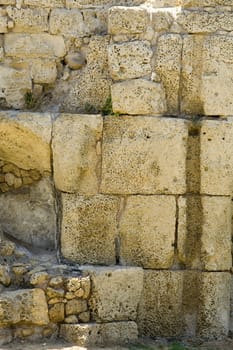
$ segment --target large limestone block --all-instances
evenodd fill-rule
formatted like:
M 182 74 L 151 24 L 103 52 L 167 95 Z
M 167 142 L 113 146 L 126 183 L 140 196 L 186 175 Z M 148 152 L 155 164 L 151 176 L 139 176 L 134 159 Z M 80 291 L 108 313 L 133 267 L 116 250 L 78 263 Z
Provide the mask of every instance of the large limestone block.
M 14 21 L 14 26 L 11 31 L 18 32 L 25 32 L 30 33 L 43 32 L 48 31 L 48 20 L 49 10 L 47 9 L 37 9 L 39 8 L 33 9 L 29 8 L 23 9 L 19 9 L 11 7 L 7 7 L 7 13 L 10 19 Z
M 131 42 L 117 44 L 113 44 L 109 46 L 108 51 L 108 56 L 109 68 L 111 77 L 115 80 L 123 80 L 142 77 L 147 75 L 151 73 L 151 60 L 153 53 L 150 46 L 149 42 L 145 41 L 135 41 Z
M 191 196 L 184 198 L 179 198 L 179 214 L 178 237 L 178 254 L 180 261 L 188 267 L 202 269 L 211 271 L 228 270 L 232 267 L 231 246 L 231 201 L 229 197 L 199 196 Z
M 115 322 L 100 324 L 91 323 L 93 324 L 62 324 L 60 328 L 60 336 L 66 340 L 66 341 L 74 343 L 80 346 L 102 346 L 107 345 L 120 344 L 131 343 L 136 341 L 138 336 L 137 325 L 135 322 L 129 321 L 131 322 Z
M 28 170 L 34 169 L 38 170 L 41 174 L 51 172 L 50 157 L 51 125 L 51 118 L 49 114 L 34 113 L 26 112 L 0 112 L 0 159 L 12 163 L 21 169 Z
M 0 224 L 5 232 L 17 239 L 25 243 L 39 247 L 53 249 L 55 245 L 56 225 L 55 202 L 52 185 L 49 179 L 45 178 L 33 186 L 27 188 L 21 193 L 16 194 L 12 193 L 5 194 L 1 194 L 0 199 L 0 211 L 1 213 Z
M 78 192 L 79 194 L 88 195 L 97 194 L 98 190 L 98 185 L 100 173 L 101 153 L 102 123 L 102 117 L 98 115 L 79 115 L 61 114 L 56 120 L 54 124 L 53 137 L 53 144 L 54 177 L 56 187 L 60 190 L 66 192 Z
M 32 324 L 40 326 L 47 325 L 49 322 L 48 313 L 48 309 L 45 294 L 42 289 L 34 288 L 36 289 L 23 289 L 15 291 L 12 291 L 1 293 L 0 298 L 0 326 L 10 326 L 15 325 L 19 323 L 23 324 L 28 325 Z
M 180 5 L 185 8 L 194 7 L 203 7 L 220 5 L 221 6 L 231 6 L 232 4 L 231 0 L 181 0 L 179 5 Z
M 135 196 L 127 198 L 124 210 L 122 213 L 119 227 L 120 231 L 120 255 L 121 263 L 128 265 L 135 265 L 142 266 L 145 268 L 153 268 L 157 269 L 162 268 L 166 269 L 172 265 L 174 256 L 175 227 L 176 223 L 176 202 L 174 197 L 170 196 Z
M 30 67 L 31 77 L 32 78 L 34 83 L 39 84 L 53 84 L 55 81 L 57 77 L 57 71 L 56 62 L 55 60 L 45 59 L 31 59 L 29 62 Z
M 51 35 L 46 33 L 40 34 L 24 34 L 10 33 L 5 35 L 5 44 L 4 48 L 5 50 L 6 56 L 23 58 L 28 57 L 35 58 L 42 57 L 46 58 L 51 57 L 65 57 L 66 51 L 64 40 L 62 36 Z
M 180 78 L 181 67 L 182 45 L 182 39 L 181 35 L 177 34 L 165 34 L 160 36 L 158 40 L 157 47 L 155 63 L 155 71 L 159 76 L 162 82 L 166 92 L 167 102 L 167 108 L 169 113 L 178 113 L 179 109 L 179 100 Z
M 32 84 L 30 75 L 28 71 L 23 69 L 16 69 L 2 65 L 0 65 L 0 87 L 1 85 L 0 94 L 0 98 L 4 100 L 8 108 L 17 108 L 15 109 L 23 108 L 25 104 L 25 94 L 32 89 Z
M 146 31 L 149 20 L 149 13 L 144 8 L 136 7 L 128 7 L 118 6 L 110 8 L 109 12 L 108 21 L 108 30 L 110 34 L 137 34 L 142 33 Z
M 117 83 L 112 85 L 111 90 L 112 96 L 112 100 L 113 112 L 123 114 L 140 115 L 158 115 L 162 114 L 166 112 L 166 103 L 164 90 L 161 84 L 146 80 L 142 79 L 135 79 Z
M 144 0 L 65 0 L 65 4 L 67 8 L 84 8 L 89 7 L 87 8 L 99 6 L 103 7 L 105 4 L 108 7 L 116 5 L 120 6 L 121 5 L 136 6 L 141 4 L 144 3 Z
M 200 137 L 201 141 L 200 167 L 201 175 L 201 193 L 219 195 L 232 195 L 233 191 L 233 154 L 232 150 L 233 140 L 232 136 L 233 134 L 233 121 L 231 117 L 226 120 L 206 120 L 202 122 L 201 133 Z
M 141 268 L 133 267 L 122 267 L 118 266 L 112 267 L 103 267 L 83 266 L 80 270 L 88 272 L 91 278 L 92 290 L 90 298 L 88 302 L 92 313 L 92 317 L 95 321 L 100 322 L 120 321 L 135 320 L 137 315 L 137 309 L 142 290 L 143 282 L 143 271 Z
M 119 200 L 114 197 L 108 197 L 99 195 L 90 197 L 84 197 L 71 194 L 62 194 L 62 203 L 63 211 L 62 216 L 61 239 L 61 251 L 64 257 L 80 264 L 84 264 L 88 263 L 92 264 L 104 264 L 108 265 L 115 264 L 115 239 L 117 236 L 117 224 L 116 220 L 119 204 Z
M 1 14 L 1 11 L 0 13 L 0 31 L 1 35 L 3 33 L 7 33 L 8 31 L 8 26 L 7 24 L 8 20 L 7 16 Z
M 233 87 L 233 37 L 224 35 L 216 35 L 214 36 L 207 37 L 203 49 L 203 68 L 202 89 L 201 91 L 204 108 L 204 113 L 207 115 L 233 115 L 233 99 L 232 95 Z
M 162 271 L 144 270 L 144 279 L 143 290 L 139 306 L 137 323 L 139 328 L 139 335 L 155 337 L 159 336 L 166 337 L 178 336 L 182 334 L 183 328 L 182 300 L 183 290 L 183 271 Z
M 186 155 L 187 125 L 184 120 L 165 118 L 142 117 L 140 116 L 134 117 L 123 116 L 119 117 L 106 117 L 104 124 L 103 150 L 102 167 L 102 178 L 101 191 L 104 193 L 127 194 L 156 194 L 160 193 L 164 194 L 169 193 L 173 194 L 184 193 L 186 189 L 185 170 Z
M 53 9 L 50 16 L 50 22 L 49 20 L 50 30 L 51 34 L 60 34 L 72 36 L 79 36 L 84 34 L 84 25 L 82 13 L 77 9 L 67 10 L 69 9 Z
M 210 338 L 217 339 L 223 337 L 227 335 L 229 330 L 230 302 L 230 291 L 231 277 L 230 273 L 220 272 L 206 272 L 201 274 L 199 289 L 199 300 L 197 324 L 197 335 L 203 338 L 212 339 Z

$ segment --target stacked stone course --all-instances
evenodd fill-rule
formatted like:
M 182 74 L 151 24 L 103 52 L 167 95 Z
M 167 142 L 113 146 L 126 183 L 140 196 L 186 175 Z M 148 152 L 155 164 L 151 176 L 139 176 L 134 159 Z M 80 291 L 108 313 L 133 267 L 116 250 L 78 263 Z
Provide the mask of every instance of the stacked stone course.
M 0 237 L 0 342 L 4 343 L 18 337 L 31 339 L 59 334 L 67 340 L 83 346 L 132 341 L 139 336 L 218 338 L 232 336 L 233 328 L 232 266 L 233 130 L 233 75 L 233 7 L 230 0 L 126 0 L 122 1 L 80 0 L 20 1 L 0 0 L 0 180 L 0 204 L 2 233 Z M 12 312 L 12 299 L 17 299 L 18 319 Z M 104 116 L 100 112 L 108 109 L 109 115 Z M 56 262 L 56 251 L 60 265 Z

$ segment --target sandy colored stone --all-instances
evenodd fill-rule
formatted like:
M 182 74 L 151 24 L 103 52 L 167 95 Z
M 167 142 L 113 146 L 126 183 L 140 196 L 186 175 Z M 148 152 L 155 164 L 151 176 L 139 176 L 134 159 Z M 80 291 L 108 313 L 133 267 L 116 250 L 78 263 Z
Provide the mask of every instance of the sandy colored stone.
M 63 286 L 63 276 L 58 276 L 51 278 L 49 282 L 49 286 L 53 288 L 59 288 Z
M 127 198 L 124 210 L 122 214 L 119 227 L 120 237 L 120 259 L 122 264 L 142 266 L 145 268 L 152 268 L 156 269 L 163 268 L 168 268 L 172 266 L 174 255 L 175 227 L 176 217 L 176 202 L 174 197 L 168 196 L 133 196 Z
M 2 346 L 2 345 L 10 343 L 13 339 L 13 334 L 12 329 L 8 328 L 2 328 L 1 326 L 0 331 L 0 346 Z
M 83 299 L 87 299 L 90 295 L 91 289 L 91 281 L 89 276 L 85 277 L 82 277 L 81 282 L 82 290 L 83 288 L 84 292 Z
M 203 338 L 211 339 L 215 339 L 223 337 L 227 335 L 229 330 L 229 326 L 230 294 L 230 287 L 231 277 L 230 273 L 220 272 L 214 272 L 210 273 L 206 272 L 207 273 L 202 273 L 200 282 L 199 309 L 197 323 L 197 335 Z
M 62 303 L 58 303 L 54 305 L 49 309 L 49 318 L 51 322 L 58 323 L 63 322 L 65 316 L 64 309 L 64 304 Z
M 2 112 L 0 114 L 0 158 L 17 166 L 23 169 L 36 169 L 40 172 L 50 172 L 50 151 L 51 129 L 51 119 L 50 115 L 46 113 L 42 114 L 38 113 Z
M 45 7 L 52 8 L 56 7 L 55 8 L 63 7 L 64 5 L 64 1 L 62 0 L 24 0 L 24 4 L 28 6 Z
M 90 312 L 88 311 L 84 312 L 83 312 L 78 315 L 78 318 L 79 322 L 83 323 L 87 323 L 90 322 Z
M 71 342 L 80 346 L 98 346 L 129 343 L 137 340 L 138 333 L 137 330 L 137 323 L 130 321 L 132 322 L 115 322 L 100 324 L 62 324 L 60 330 L 60 336 L 67 341 Z
M 90 197 L 85 197 L 69 194 L 62 194 L 62 204 L 63 208 L 61 234 L 61 250 L 64 257 L 80 264 L 84 263 L 105 264 L 115 264 L 115 239 L 117 235 L 117 226 L 116 217 L 118 209 L 119 201 L 116 197 L 107 197 L 99 195 Z
M 186 8 L 193 7 L 197 7 L 214 6 L 218 5 L 223 6 L 227 6 L 232 5 L 231 0 L 181 0 L 181 3 L 182 7 Z
M 49 274 L 45 271 L 41 271 L 39 272 L 35 272 L 35 273 L 31 275 L 30 280 L 30 284 L 36 286 L 38 286 L 43 285 L 47 283 L 49 278 Z
M 33 80 L 34 83 L 43 84 L 50 84 L 54 83 L 57 77 L 57 72 L 56 63 L 54 60 L 40 59 L 32 59 L 34 60 L 30 60 L 30 68 L 31 76 Z
M 138 312 L 138 320 L 139 334 L 144 336 L 157 337 L 159 336 L 166 337 L 178 336 L 182 334 L 183 330 L 182 300 L 183 290 L 183 271 L 162 271 L 144 270 L 144 277 L 143 290 Z
M 29 8 L 23 9 L 19 9 L 12 7 L 8 7 L 7 9 L 7 13 L 9 18 L 14 21 L 13 33 L 14 32 L 25 32 L 30 33 L 43 32 L 48 31 L 48 20 L 49 10 L 47 9 L 42 9 L 38 8 L 34 9 Z
M 98 190 L 98 186 L 100 171 L 100 164 L 101 156 L 97 151 L 96 144 L 101 141 L 102 135 L 102 117 L 98 115 L 80 115 L 62 114 L 55 121 L 53 133 L 53 150 L 54 172 L 55 184 L 58 189 L 67 192 L 76 192 L 80 194 L 91 195 L 96 194 Z
M 151 11 L 151 7 L 149 12 L 150 16 L 150 25 L 156 33 L 157 32 L 165 32 L 165 31 L 169 32 L 169 29 L 174 21 L 174 12 L 168 10 L 160 11 L 161 10 L 157 11 L 156 9 Z
M 59 297 L 63 297 L 64 295 L 65 294 L 63 289 L 56 289 L 49 287 L 47 287 L 46 290 L 46 294 L 49 299 L 52 298 Z
M 180 80 L 181 68 L 182 46 L 182 39 L 181 35 L 177 34 L 165 34 L 160 36 L 158 40 L 155 62 L 155 71 L 158 75 L 162 82 L 165 89 L 167 100 L 167 108 L 169 113 L 177 114 L 179 111 L 179 98 Z
M 79 277 L 71 277 L 67 280 L 66 285 L 66 289 L 70 292 L 74 292 L 78 290 L 79 288 L 80 290 L 81 284 L 81 278 Z
M 13 57 L 26 58 L 24 57 L 36 58 L 40 57 L 43 58 L 58 57 L 62 57 L 66 55 L 66 50 L 64 40 L 62 36 L 51 35 L 46 33 L 38 34 L 24 34 L 10 33 L 5 36 L 5 47 L 4 45 L 6 56 Z
M 78 9 L 74 9 L 70 10 L 66 9 L 53 9 L 51 13 L 49 22 L 50 30 L 51 34 L 60 34 L 67 35 L 75 37 L 76 36 L 84 35 L 84 26 L 83 17 L 81 13 Z
M 178 253 L 180 261 L 190 268 L 208 270 L 210 271 L 229 270 L 232 264 L 231 249 L 231 201 L 229 197 L 199 196 L 192 196 L 194 197 L 179 198 L 179 214 L 178 237 Z
M 2 293 L 0 297 L 0 325 L 5 326 L 18 324 L 20 321 L 24 324 L 45 325 L 49 323 L 48 315 L 48 311 L 46 299 L 43 290 L 36 288 L 34 289 L 24 289 Z
M 9 266 L 5 265 L 0 265 L 0 283 L 4 285 L 5 286 L 9 286 L 11 282 L 10 270 Z
M 118 266 L 112 267 L 81 266 L 82 271 L 86 271 L 90 274 L 92 285 L 92 290 L 90 298 L 88 301 L 88 305 L 91 311 L 92 319 L 98 322 L 122 321 L 131 320 L 135 320 L 137 316 L 137 309 L 143 285 L 143 271 L 141 268 L 133 267 L 122 267 Z
M 164 194 L 169 193 L 173 194 L 184 193 L 186 189 L 185 168 L 186 156 L 187 126 L 185 121 L 177 119 L 145 117 L 140 116 L 134 117 L 123 116 L 119 117 L 107 117 L 104 123 L 104 127 L 102 169 L 102 180 L 101 189 L 102 193 L 127 194 L 156 194 L 160 193 Z
M 0 84 L 1 88 L 0 93 L 0 97 L 6 104 L 9 107 L 18 109 L 19 108 L 23 108 L 25 104 L 25 96 L 26 92 L 30 91 L 32 87 L 31 79 L 28 71 L 23 69 L 16 69 L 2 65 L 0 67 Z
M 166 112 L 166 103 L 164 90 L 161 84 L 146 80 L 142 79 L 133 79 L 113 84 L 111 88 L 113 112 L 115 113 L 137 115 L 151 115 L 158 115 L 162 114 Z
M 75 315 L 71 315 L 67 317 L 65 317 L 64 322 L 70 324 L 77 324 L 78 322 L 78 317 Z
M 233 121 L 231 117 L 226 120 L 219 121 L 211 120 L 206 120 L 202 122 L 201 135 L 201 152 L 200 156 L 201 162 L 200 166 L 201 174 L 201 193 L 217 195 L 232 195 L 233 190 L 232 185 L 233 180 L 232 175 L 233 171 L 232 167 L 233 161 L 232 143 L 233 127 Z
M 75 70 L 81 69 L 85 64 L 86 63 L 85 58 L 83 54 L 79 52 L 73 52 L 75 53 L 70 53 L 65 57 L 65 61 L 69 68 Z
M 118 7 L 113 7 L 109 10 L 108 21 L 108 30 L 110 34 L 133 34 L 145 32 L 149 21 L 149 16 L 148 12 L 144 9 L 139 7 L 124 7 L 116 6 Z
M 55 201 L 52 186 L 49 179 L 43 179 L 35 185 L 30 187 L 22 193 L 14 194 L 15 193 L 2 194 L 0 197 L 0 210 L 1 214 L 0 223 L 5 231 L 10 235 L 23 242 L 38 247 L 53 249 L 55 244 L 56 221 L 55 208 Z
M 87 311 L 87 301 L 78 299 L 71 299 L 73 300 L 68 300 L 65 306 L 65 312 L 66 316 L 72 315 L 76 315 L 83 312 Z
M 110 45 L 108 49 L 108 56 L 109 68 L 111 77 L 115 80 L 123 80 L 137 78 L 145 76 L 151 73 L 151 60 L 153 53 L 149 42 L 145 41 L 135 41 L 131 42 Z
M 8 27 L 7 23 L 8 21 L 7 16 L 1 15 L 1 12 L 0 14 L 0 33 L 7 33 L 8 31 Z

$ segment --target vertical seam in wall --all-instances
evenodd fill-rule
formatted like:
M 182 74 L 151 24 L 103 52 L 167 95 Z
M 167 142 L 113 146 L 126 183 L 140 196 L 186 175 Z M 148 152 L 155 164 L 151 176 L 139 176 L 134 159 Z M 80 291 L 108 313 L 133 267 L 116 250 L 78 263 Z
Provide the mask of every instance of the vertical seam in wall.
M 103 147 L 104 129 L 104 118 L 105 117 L 101 116 L 102 120 L 102 131 L 100 139 L 98 139 L 96 143 L 96 148 L 97 146 L 97 144 L 100 143 L 100 155 L 96 155 L 98 156 L 97 167 L 96 165 L 96 170 L 98 185 L 98 193 L 101 193 L 102 174 L 103 154 Z
M 120 227 L 120 223 L 124 212 L 127 204 L 127 196 L 123 196 L 125 197 L 120 197 L 120 200 L 117 214 L 116 215 L 117 232 L 117 236 L 115 238 L 115 249 L 116 265 L 120 265 L 122 263 L 121 258 L 121 242 Z
M 184 39 L 183 35 L 181 35 L 182 43 L 181 49 L 180 62 L 180 69 L 179 80 L 178 97 L 178 113 L 180 116 L 181 112 L 181 106 L 182 90 L 182 79 L 183 65 L 182 67 L 183 61 L 183 53 Z

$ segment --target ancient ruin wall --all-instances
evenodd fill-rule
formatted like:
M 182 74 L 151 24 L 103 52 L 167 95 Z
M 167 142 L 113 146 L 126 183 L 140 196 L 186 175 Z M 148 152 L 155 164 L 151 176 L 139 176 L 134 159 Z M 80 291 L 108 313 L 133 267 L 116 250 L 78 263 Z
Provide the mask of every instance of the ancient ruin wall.
M 120 1 L 96 0 L 0 0 L 0 287 L 0 344 L 10 341 L 15 337 L 33 339 L 58 335 L 82 345 L 134 341 L 138 335 L 170 337 L 219 338 L 233 335 L 232 241 L 233 151 L 233 7 L 230 0 L 124 0 Z

